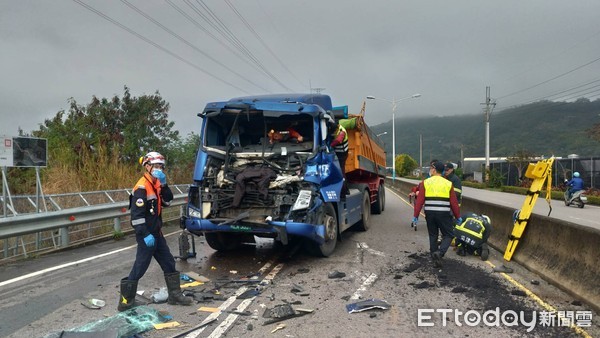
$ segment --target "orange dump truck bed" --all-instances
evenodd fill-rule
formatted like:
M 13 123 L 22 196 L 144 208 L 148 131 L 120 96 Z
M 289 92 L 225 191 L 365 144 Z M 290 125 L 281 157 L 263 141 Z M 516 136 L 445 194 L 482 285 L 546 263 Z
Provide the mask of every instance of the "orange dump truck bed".
M 365 123 L 362 115 L 349 115 L 348 119 L 344 119 L 340 120 L 340 124 L 345 128 L 348 134 L 349 150 L 345 166 L 345 170 L 347 177 L 351 177 L 355 175 L 364 175 L 373 174 L 383 177 L 385 176 L 386 156 L 383 143 L 376 136 Z

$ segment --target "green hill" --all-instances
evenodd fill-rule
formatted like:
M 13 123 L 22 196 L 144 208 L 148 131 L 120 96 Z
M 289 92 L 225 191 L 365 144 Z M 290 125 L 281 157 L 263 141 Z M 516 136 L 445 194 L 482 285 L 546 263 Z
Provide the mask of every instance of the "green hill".
M 600 121 L 600 100 L 590 101 L 586 99 L 580 99 L 573 103 L 543 101 L 508 109 L 492 112 L 490 122 L 490 157 L 513 156 L 517 151 L 524 150 L 539 156 L 560 156 L 565 157 L 570 154 L 577 154 L 581 156 L 600 156 L 600 142 L 591 138 L 587 131 Z M 422 134 L 422 156 L 424 165 L 432 159 L 459 161 L 461 157 L 485 157 L 485 117 L 483 112 L 477 115 L 444 116 L 411 118 L 396 118 L 396 154 L 407 153 L 418 162 L 420 137 Z M 392 121 L 371 127 L 376 134 L 388 132 L 380 138 L 385 142 L 388 155 L 388 163 L 391 163 L 392 151 Z

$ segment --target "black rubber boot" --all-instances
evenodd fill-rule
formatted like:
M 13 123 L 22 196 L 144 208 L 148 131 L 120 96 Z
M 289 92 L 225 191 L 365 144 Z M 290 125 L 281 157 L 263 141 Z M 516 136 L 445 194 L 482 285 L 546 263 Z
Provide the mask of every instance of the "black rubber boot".
M 168 304 L 175 305 L 191 305 L 192 301 L 192 298 L 184 296 L 181 290 L 180 285 L 180 272 L 172 272 L 174 273 L 165 274 L 165 280 L 167 285 L 168 293 Z
M 128 280 L 126 276 L 125 278 L 121 279 L 120 288 L 120 292 L 121 292 L 119 301 L 118 306 L 118 311 L 122 312 L 127 310 L 135 306 L 135 298 L 137 290 L 138 281 Z
M 480 257 L 482 261 L 487 261 L 489 257 L 489 248 L 487 244 L 488 243 L 483 243 L 480 250 Z

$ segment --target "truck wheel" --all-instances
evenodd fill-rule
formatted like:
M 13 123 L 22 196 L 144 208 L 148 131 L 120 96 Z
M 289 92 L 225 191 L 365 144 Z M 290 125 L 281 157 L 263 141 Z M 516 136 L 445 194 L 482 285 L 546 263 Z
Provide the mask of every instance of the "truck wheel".
M 365 190 L 363 194 L 362 210 L 362 214 L 361 219 L 356 225 L 357 229 L 361 231 L 367 231 L 369 228 L 369 222 L 371 211 L 370 198 L 368 190 Z
M 384 209 L 385 197 L 384 193 L 385 194 L 383 186 L 380 186 L 378 190 L 377 197 L 377 198 L 371 209 L 373 215 L 374 214 L 381 214 Z
M 206 242 L 211 248 L 217 251 L 231 251 L 236 249 L 240 247 L 242 242 L 242 238 L 236 234 L 226 233 L 205 233 Z
M 385 209 L 386 198 L 385 193 L 385 188 L 384 186 L 380 186 L 381 192 L 381 207 L 382 213 Z
M 338 226 L 337 217 L 334 206 L 330 203 L 326 203 L 324 206 L 324 214 L 320 220 L 319 219 L 319 224 L 325 224 L 325 242 L 320 245 L 314 242 L 310 241 L 308 244 L 308 249 L 310 253 L 316 256 L 324 257 L 328 257 L 333 253 L 337 243 L 338 233 Z

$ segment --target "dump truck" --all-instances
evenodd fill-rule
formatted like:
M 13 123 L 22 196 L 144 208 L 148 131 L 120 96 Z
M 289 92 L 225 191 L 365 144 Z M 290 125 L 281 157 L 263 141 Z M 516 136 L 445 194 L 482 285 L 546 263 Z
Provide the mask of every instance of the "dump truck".
M 202 119 L 199 148 L 181 227 L 185 229 L 180 238 L 180 258 L 190 255 L 188 237 L 203 236 L 210 247 L 218 251 L 230 251 L 242 245 L 255 242 L 255 237 L 271 238 L 284 246 L 299 240 L 314 255 L 327 257 L 333 253 L 342 232 L 352 227 L 364 231 L 368 230 L 371 213 L 379 214 L 385 209 L 385 153 L 383 143 L 373 134 L 364 121 L 363 115 L 348 115 L 347 106 L 333 107 L 330 96 L 322 94 L 284 94 L 241 97 L 219 102 L 210 102 L 199 115 Z M 344 176 L 336 155 L 329 145 L 331 140 L 327 122 L 334 118 L 347 127 L 349 148 L 345 169 L 348 194 L 342 194 Z

